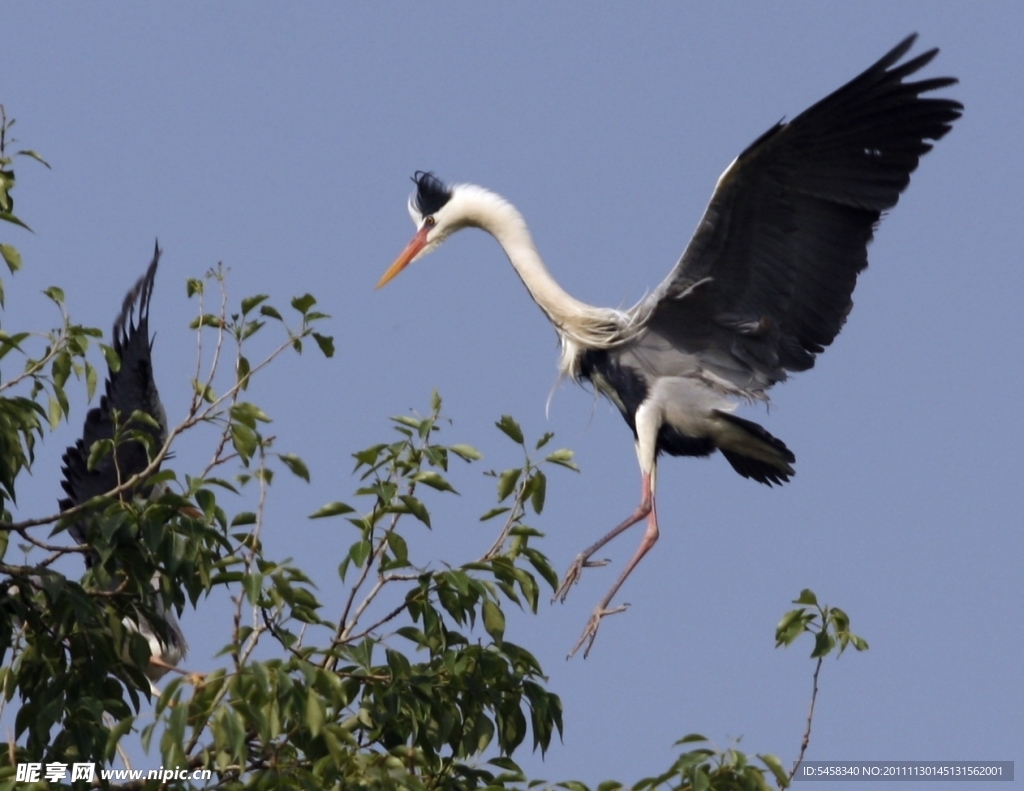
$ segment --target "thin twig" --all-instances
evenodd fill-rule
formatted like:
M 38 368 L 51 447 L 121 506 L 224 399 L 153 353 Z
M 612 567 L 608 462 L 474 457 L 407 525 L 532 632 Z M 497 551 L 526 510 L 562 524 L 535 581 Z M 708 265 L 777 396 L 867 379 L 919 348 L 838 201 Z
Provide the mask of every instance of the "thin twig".
M 196 329 L 197 334 L 196 343 L 196 364 L 195 373 L 193 379 L 196 383 L 199 381 L 201 370 L 203 342 L 203 325 L 202 320 L 204 305 L 205 287 L 199 291 L 199 318 Z M 189 415 L 197 414 L 202 402 L 201 394 L 198 392 L 198 388 L 194 390 L 189 409 Z
M 221 306 L 217 336 L 213 357 L 211 361 L 209 374 L 205 383 L 206 388 L 211 387 L 218 368 L 220 355 L 224 341 L 227 312 L 227 290 L 222 276 L 218 276 L 218 280 L 221 296 Z
M 524 467 L 520 481 L 516 488 L 516 496 L 505 524 L 496 541 L 481 559 L 481 562 L 489 561 L 499 553 L 508 537 L 511 530 L 522 518 L 525 514 L 524 498 L 526 483 L 529 479 L 529 459 Z
M 799 754 L 789 774 L 789 780 L 792 781 L 799 767 L 802 762 L 806 751 L 809 745 L 814 710 L 816 699 L 818 692 L 818 678 L 824 656 L 819 656 L 813 676 L 813 687 L 806 727 L 803 737 Z
M 41 333 L 31 333 L 45 338 L 53 344 L 50 350 L 42 359 L 37 361 L 29 368 L 12 379 L 0 384 L 0 392 L 10 388 L 27 378 L 36 376 L 47 364 L 62 351 L 67 344 L 69 336 L 68 332 L 69 318 L 65 310 L 61 306 L 61 314 L 64 321 L 64 325 L 55 337 Z
M 351 589 L 340 617 L 331 644 L 333 648 L 347 641 L 358 622 L 361 615 L 387 582 L 387 578 L 381 575 L 371 591 L 358 606 L 351 623 L 349 617 L 354 601 L 371 570 L 388 545 L 388 538 L 396 529 L 402 513 L 393 513 L 390 525 L 383 533 L 379 542 L 365 562 L 358 579 Z M 337 657 L 327 654 L 321 665 L 324 669 L 331 670 L 336 665 Z M 394 479 L 397 484 L 400 477 L 392 458 L 388 479 Z M 378 505 L 376 502 L 369 518 L 371 525 L 375 524 Z M 411 481 L 407 493 L 411 497 L 415 490 L 415 481 Z
M 126 769 L 130 772 L 132 767 L 129 757 L 119 740 L 116 745 L 116 750 Z M 103 712 L 103 719 L 108 728 L 112 730 L 115 727 L 116 723 L 112 715 L 107 712 Z
M 371 555 L 366 561 L 358 579 L 351 589 L 341 616 L 338 622 L 331 644 L 332 648 L 339 645 L 345 641 L 346 635 L 350 630 L 348 626 L 348 616 L 358 592 L 386 545 L 386 533 Z M 327 655 L 321 666 L 327 670 L 332 670 L 337 662 L 336 656 Z M 376 504 L 373 509 L 376 511 Z
M 351 642 L 359 640 L 367 636 L 386 623 L 392 620 L 403 612 L 408 608 L 408 602 L 403 602 L 382 618 L 359 633 L 352 635 L 348 635 L 346 639 Z M 389 581 L 405 580 L 409 581 L 418 579 L 418 575 L 414 576 L 391 577 Z
M 85 553 L 89 551 L 89 548 L 82 545 L 77 545 L 73 547 L 58 545 L 53 545 L 37 540 L 28 533 L 26 529 L 18 529 L 10 532 L 17 532 L 20 537 L 36 547 L 53 553 L 50 557 L 36 565 L 39 567 L 46 567 L 50 565 L 57 559 L 67 553 Z

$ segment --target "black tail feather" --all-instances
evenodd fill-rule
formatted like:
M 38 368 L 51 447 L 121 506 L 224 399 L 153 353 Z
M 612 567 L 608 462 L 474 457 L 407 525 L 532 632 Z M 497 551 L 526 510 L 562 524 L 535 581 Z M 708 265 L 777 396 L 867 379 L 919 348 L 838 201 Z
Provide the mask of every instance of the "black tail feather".
M 795 462 L 795 457 L 782 440 L 775 437 L 758 424 L 726 412 L 716 410 L 719 417 L 727 420 L 742 429 L 753 438 L 769 448 L 778 457 L 778 461 L 768 461 L 723 448 L 719 448 L 734 470 L 742 476 L 770 486 L 788 482 L 794 471 L 790 465 Z

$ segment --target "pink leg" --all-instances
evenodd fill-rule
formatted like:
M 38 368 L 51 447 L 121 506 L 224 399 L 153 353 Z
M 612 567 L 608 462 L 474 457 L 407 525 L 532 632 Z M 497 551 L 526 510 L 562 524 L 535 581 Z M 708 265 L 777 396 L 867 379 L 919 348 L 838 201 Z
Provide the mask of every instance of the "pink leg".
M 605 565 L 608 561 L 591 562 L 590 557 L 603 546 L 630 527 L 647 517 L 647 528 L 639 546 L 633 556 L 607 594 L 597 606 L 587 623 L 583 633 L 569 655 L 573 656 L 586 641 L 587 645 L 583 657 L 588 655 L 597 633 L 601 618 L 625 610 L 625 605 L 610 609 L 608 605 L 637 564 L 656 542 L 659 536 L 656 507 L 651 474 L 646 472 L 642 476 L 641 501 L 634 513 L 610 532 L 580 554 L 571 565 L 554 596 L 564 602 L 571 586 L 578 581 L 584 567 Z
M 635 511 L 625 520 L 611 531 L 578 555 L 567 571 L 553 597 L 552 602 L 556 599 L 564 602 L 572 585 L 578 582 L 584 567 L 594 567 L 606 565 L 609 561 L 605 560 L 594 562 L 590 561 L 591 556 L 609 542 L 627 529 L 653 513 L 654 505 L 650 474 L 642 474 L 641 502 Z M 654 538 L 651 543 L 657 540 L 657 528 L 655 518 Z M 622 577 L 613 590 L 613 594 L 625 577 Z M 630 565 L 629 570 L 639 560 L 638 556 Z
M 622 605 L 609 609 L 608 606 L 619 589 L 643 557 L 656 542 L 659 536 L 659 531 L 655 504 L 652 497 L 647 528 L 641 542 L 634 555 L 602 601 L 597 606 L 591 616 L 581 636 L 567 657 L 572 657 L 586 641 L 584 659 L 588 656 L 596 636 L 602 617 L 624 611 L 628 605 Z

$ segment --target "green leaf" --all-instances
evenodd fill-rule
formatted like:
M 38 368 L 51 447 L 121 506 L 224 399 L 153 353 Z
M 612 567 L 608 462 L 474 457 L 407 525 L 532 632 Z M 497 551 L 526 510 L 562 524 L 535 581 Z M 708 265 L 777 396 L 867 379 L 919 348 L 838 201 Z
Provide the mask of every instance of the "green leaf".
M 834 639 L 827 631 L 823 630 L 815 635 L 815 647 L 811 654 L 811 658 L 817 658 L 825 656 L 830 653 L 835 644 Z
M 805 608 L 799 608 L 786 613 L 780 621 L 776 628 L 776 647 L 791 644 L 808 629 L 808 624 L 815 620 L 816 616 L 812 613 L 808 613 Z
M 533 486 L 530 498 L 531 504 L 536 514 L 540 515 L 544 507 L 546 492 L 546 477 L 543 472 L 537 470 L 532 477 Z
M 422 631 L 414 627 L 406 626 L 396 630 L 397 634 L 415 643 L 419 646 L 427 645 L 427 639 Z
M 547 557 L 542 553 L 530 547 L 526 547 L 521 550 L 536 570 L 545 580 L 553 590 L 557 589 L 559 582 L 559 576 L 550 563 Z
M 29 149 L 25 150 L 20 150 L 16 152 L 19 155 L 29 157 L 41 163 L 49 169 L 52 169 L 48 162 L 44 159 L 36 151 Z M 7 125 L 12 125 L 13 121 Z
M 503 471 L 499 477 L 498 488 L 498 501 L 500 502 L 506 499 L 512 492 L 515 488 L 522 471 L 521 467 Z
M 258 604 L 262 590 L 263 576 L 257 572 L 244 574 L 242 578 L 242 585 L 250 604 L 254 606 Z
M 326 358 L 333 358 L 335 350 L 333 337 L 314 332 L 311 334 Z
M 500 607 L 491 600 L 488 600 L 483 603 L 482 609 L 483 619 L 483 624 L 486 631 L 496 643 L 501 644 L 505 628 L 505 619 Z
M 801 592 L 799 597 L 793 603 L 806 605 L 817 606 L 818 604 L 815 594 L 809 589 L 804 588 Z
M 194 391 L 205 401 L 212 404 L 216 399 L 215 392 L 210 384 L 206 383 L 202 383 L 197 380 L 193 379 L 192 383 Z
M 241 355 L 236 362 L 236 380 L 240 385 L 243 390 L 247 389 L 248 383 L 248 378 L 251 371 L 251 367 L 247 358 Z
M 371 554 L 372 548 L 370 542 L 361 540 L 351 546 L 349 553 L 353 563 L 357 567 L 362 567 L 367 558 Z
M 243 317 L 253 309 L 269 298 L 268 295 L 256 295 L 247 298 L 243 298 L 241 302 L 241 313 Z
M 206 489 L 200 489 L 195 494 L 196 501 L 203 513 L 208 517 L 212 516 L 216 507 L 216 499 L 213 493 Z
M 784 788 L 788 786 L 790 781 L 788 774 L 777 757 L 771 754 L 758 754 L 758 758 L 769 768 L 776 779 L 777 784 L 779 788 Z
M 20 345 L 26 338 L 30 337 L 30 333 L 18 333 L 14 335 L 7 335 L 0 330 L 0 359 L 10 351 L 15 349 L 22 351 Z
M 55 430 L 59 424 L 63 413 L 60 404 L 56 399 L 51 397 L 48 401 L 48 416 L 50 427 Z
M 120 359 L 117 353 L 112 347 L 105 344 L 100 344 L 100 347 L 108 367 L 110 371 L 115 373 L 120 370 Z
M 55 285 L 43 290 L 43 294 L 45 295 L 58 305 L 62 305 L 65 300 L 65 295 L 63 290 Z
M 202 326 L 208 326 L 216 328 L 220 328 L 224 326 L 222 319 L 214 314 L 203 314 L 203 315 L 192 320 L 189 325 L 189 329 L 196 329 Z
M 4 211 L 0 211 L 0 219 L 14 224 L 24 228 L 27 230 L 31 231 L 30 227 L 10 212 Z
M 248 461 L 256 451 L 259 445 L 259 441 L 257 433 L 247 426 L 241 423 L 233 422 L 230 427 L 230 432 L 233 446 L 243 461 Z
M 254 524 L 257 522 L 257 515 L 253 512 L 240 512 L 233 517 L 230 524 L 232 528 Z
M 267 317 L 275 319 L 279 321 L 283 321 L 282 317 L 276 309 L 268 305 L 264 305 L 260 307 L 260 314 Z
M 399 498 L 413 516 L 423 523 L 429 528 L 431 527 L 430 516 L 428 510 L 419 499 L 409 495 L 400 495 Z
M 405 541 L 398 533 L 392 532 L 387 535 L 387 543 L 393 554 L 397 565 L 408 566 L 408 549 Z
M 243 323 L 241 331 L 239 335 L 240 340 L 244 340 L 250 337 L 260 330 L 265 323 L 261 321 L 253 320 L 251 321 L 246 321 Z
M 296 297 L 291 300 L 291 306 L 296 310 L 302 314 L 306 314 L 311 306 L 316 303 L 316 299 L 312 295 L 308 293 L 300 297 Z
M 320 518 L 341 515 L 354 512 L 354 508 L 340 501 L 336 501 L 323 506 L 308 517 L 311 518 Z
M 474 461 L 483 458 L 483 455 L 475 448 L 469 445 L 463 444 L 458 444 L 448 447 L 450 451 L 466 461 Z
M 256 405 L 248 402 L 239 402 L 231 406 L 230 413 L 232 420 L 239 422 L 251 428 L 255 428 L 257 422 L 262 422 L 267 423 L 272 422 L 268 415 Z
M 107 737 L 105 752 L 108 757 L 108 760 L 112 758 L 117 748 L 117 744 L 123 736 L 131 731 L 135 720 L 133 716 L 129 715 L 121 720 L 112 728 L 111 728 Z
M 572 461 L 574 455 L 572 451 L 568 449 L 559 449 L 548 455 L 545 460 L 551 463 L 557 464 L 575 471 L 579 471 L 579 466 Z
M 324 704 L 320 696 L 314 688 L 310 687 L 307 694 L 305 717 L 305 722 L 311 736 L 315 738 L 319 736 L 324 724 L 325 718 Z
M 510 508 L 506 506 L 498 506 L 500 507 L 493 508 L 481 516 L 479 521 L 483 522 L 493 518 L 501 514 L 508 512 Z
M 524 440 L 522 430 L 516 421 L 510 415 L 503 415 L 499 421 L 495 425 L 516 443 L 523 444 Z
M 98 374 L 94 366 L 87 362 L 85 363 L 85 373 L 87 392 L 87 400 L 91 401 L 94 396 L 98 381 Z
M 413 480 L 424 484 L 440 491 L 450 491 L 457 494 L 455 489 L 451 486 L 445 478 L 435 471 L 422 471 L 413 476 Z
M 301 458 L 296 455 L 284 453 L 279 455 L 279 459 L 286 464 L 292 473 L 309 483 L 310 479 L 308 468 Z
M 6 244 L 0 244 L 0 253 L 7 264 L 9 269 L 12 274 L 21 269 L 22 265 L 22 261 L 21 256 L 17 249 L 10 245 Z

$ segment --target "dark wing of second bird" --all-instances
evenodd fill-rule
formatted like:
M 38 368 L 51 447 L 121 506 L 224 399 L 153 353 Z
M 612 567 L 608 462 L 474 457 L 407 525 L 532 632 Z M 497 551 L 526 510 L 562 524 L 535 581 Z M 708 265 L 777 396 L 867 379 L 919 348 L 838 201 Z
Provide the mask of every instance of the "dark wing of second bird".
M 151 416 L 158 424 L 158 428 L 137 421 L 129 427 L 151 434 L 154 448 L 158 448 L 167 440 L 166 418 L 154 380 L 151 357 L 152 342 L 148 325 L 150 301 L 161 251 L 157 245 L 147 272 L 126 295 L 121 311 L 113 327 L 113 348 L 120 360 L 120 368 L 108 372 L 105 389 L 98 406 L 87 412 L 82 438 L 68 448 L 63 457 L 63 488 L 68 496 L 58 502 L 60 509 L 65 510 L 111 490 L 123 481 L 145 469 L 150 464 L 146 448 L 138 441 L 124 442 L 117 447 L 116 459 L 109 453 L 91 470 L 87 467 L 90 450 L 96 441 L 113 439 L 115 426 L 112 412 L 118 411 L 121 427 L 127 424 L 133 412 L 140 410 Z M 79 543 L 86 543 L 88 520 L 81 519 L 69 527 L 70 534 Z M 87 556 L 87 564 L 91 566 L 94 559 Z

